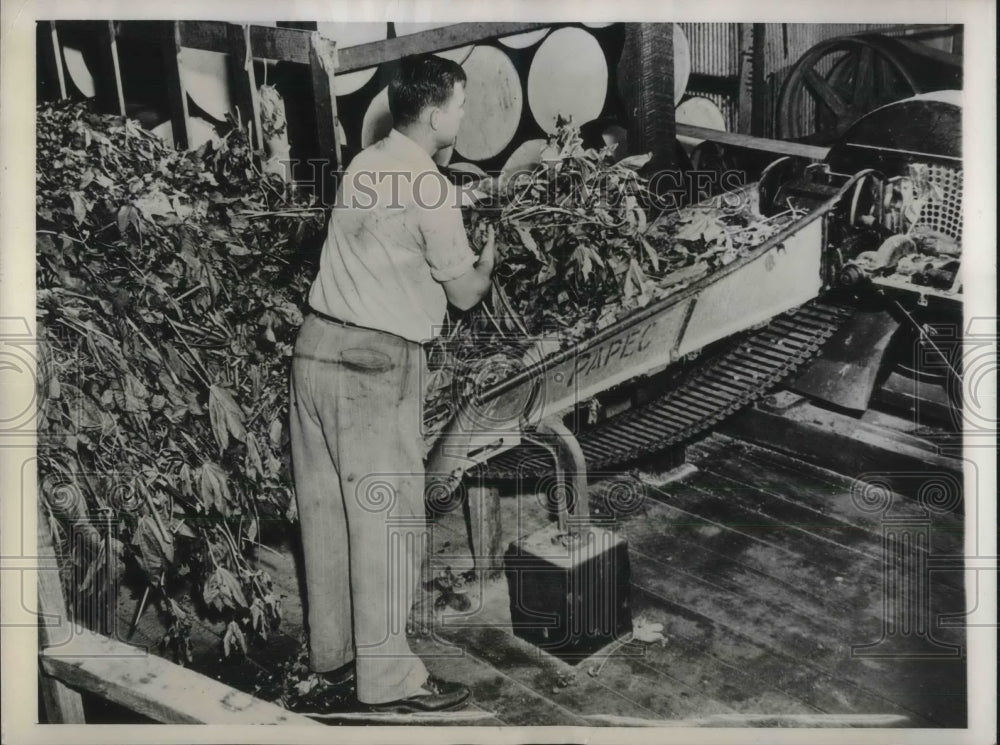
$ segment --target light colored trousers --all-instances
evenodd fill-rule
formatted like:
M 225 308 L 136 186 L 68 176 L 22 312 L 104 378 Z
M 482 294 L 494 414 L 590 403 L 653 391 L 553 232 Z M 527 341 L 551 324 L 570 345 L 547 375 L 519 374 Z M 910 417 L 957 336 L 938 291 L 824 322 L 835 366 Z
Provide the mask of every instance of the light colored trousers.
M 381 703 L 414 695 L 427 678 L 427 669 L 406 642 L 406 624 L 419 581 L 427 533 L 424 506 L 424 468 L 422 459 L 420 366 L 424 353 L 420 345 L 389 333 L 340 325 L 308 313 L 299 332 L 295 347 L 290 385 L 290 430 L 294 479 L 304 555 L 311 668 L 317 672 L 329 672 L 355 659 L 358 699 L 364 703 Z

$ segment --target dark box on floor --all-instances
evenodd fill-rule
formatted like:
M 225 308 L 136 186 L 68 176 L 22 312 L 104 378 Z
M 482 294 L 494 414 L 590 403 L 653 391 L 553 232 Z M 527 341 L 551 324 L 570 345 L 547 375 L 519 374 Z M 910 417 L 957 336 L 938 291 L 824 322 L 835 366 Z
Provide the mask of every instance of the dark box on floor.
M 596 525 L 582 525 L 574 538 L 569 539 L 554 524 L 511 543 L 505 555 L 505 571 L 508 584 L 512 624 L 515 635 L 573 664 L 594 653 L 621 635 L 631 631 L 630 569 L 626 540 L 615 531 Z

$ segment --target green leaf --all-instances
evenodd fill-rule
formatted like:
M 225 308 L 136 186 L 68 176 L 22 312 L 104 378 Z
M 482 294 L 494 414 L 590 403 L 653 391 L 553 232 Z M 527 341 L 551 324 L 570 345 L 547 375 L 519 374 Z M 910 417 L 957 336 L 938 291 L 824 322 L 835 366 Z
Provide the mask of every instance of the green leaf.
M 259 447 L 255 436 L 251 433 L 247 433 L 246 438 L 247 453 L 245 467 L 249 474 L 264 477 L 265 474 Z
M 148 390 L 141 380 L 129 371 L 126 375 L 124 390 L 124 410 L 131 413 L 135 413 L 148 411 L 148 402 L 150 395 Z
M 646 253 L 650 261 L 654 271 L 659 272 L 659 257 L 656 251 L 645 238 L 640 236 L 640 239 Z
M 590 250 L 585 246 L 579 244 L 574 251 L 572 257 L 578 267 L 581 277 L 585 280 L 589 279 L 592 269 L 592 261 L 590 257 Z
M 88 206 L 82 192 L 74 191 L 69 194 L 72 204 L 74 218 L 78 226 L 83 224 L 87 216 Z
M 229 504 L 231 497 L 226 473 L 221 467 L 214 463 L 206 461 L 202 464 L 199 474 L 200 495 L 204 509 L 208 511 L 214 508 L 224 516 L 228 516 L 231 511 Z
M 120 235 L 125 236 L 129 226 L 134 225 L 138 231 L 140 224 L 139 212 L 130 204 L 122 207 L 118 210 L 117 217 L 117 222 Z
M 530 230 L 521 226 L 515 226 L 515 229 L 519 236 L 523 245 L 540 261 L 544 261 L 544 260 L 536 242 L 531 234 Z
M 212 429 L 220 448 L 220 452 L 225 450 L 228 446 L 230 434 L 237 440 L 242 442 L 246 440 L 246 431 L 243 412 L 238 405 L 229 390 L 217 385 L 212 385 L 209 392 L 209 412 Z
M 171 214 L 175 211 L 169 199 L 162 191 L 156 190 L 137 198 L 134 202 L 135 207 L 143 213 L 147 218 Z
M 173 561 L 174 555 L 172 539 L 168 536 L 163 535 L 156 520 L 148 514 L 144 514 L 139 518 L 136 530 L 133 536 L 132 542 L 138 549 L 140 563 L 150 578 L 157 578 L 167 564 Z
M 282 443 L 282 435 L 283 427 L 281 419 L 275 418 L 271 423 L 268 434 L 271 445 L 275 448 L 280 448 Z
M 246 609 L 249 604 L 238 580 L 230 571 L 222 567 L 218 567 L 215 571 L 220 587 L 221 596 L 225 603 L 235 609 L 241 610 Z

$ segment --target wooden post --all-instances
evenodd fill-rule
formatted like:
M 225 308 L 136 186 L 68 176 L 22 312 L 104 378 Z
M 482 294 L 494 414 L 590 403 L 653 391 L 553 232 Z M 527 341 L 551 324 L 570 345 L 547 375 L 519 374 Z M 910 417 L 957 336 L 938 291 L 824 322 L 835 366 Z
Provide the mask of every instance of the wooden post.
M 59 575 L 58 565 L 44 514 L 39 506 L 37 524 L 37 554 L 40 560 L 37 575 L 39 626 L 39 652 L 64 639 L 57 640 L 52 632 L 53 627 L 71 628 L 71 622 L 68 615 Z M 81 695 L 55 678 L 45 674 L 40 669 L 39 680 L 43 704 L 48 722 L 54 724 L 85 723 Z
M 653 152 L 652 167 L 662 169 L 676 168 L 675 106 L 673 88 L 673 26 L 669 23 L 627 23 L 626 38 L 618 69 L 618 87 L 624 101 L 629 118 L 629 148 L 632 153 Z
M 260 104 L 255 77 L 249 25 L 230 25 L 229 30 L 230 52 L 227 59 L 230 66 L 231 76 L 234 86 L 233 97 L 238 110 L 241 124 L 249 129 L 251 147 L 259 149 L 264 147 L 261 123 Z
M 337 66 L 337 52 L 335 42 L 324 38 L 317 32 L 311 32 L 310 37 L 310 67 L 317 127 L 317 139 L 320 157 L 330 159 L 331 166 L 318 176 L 317 193 L 324 204 L 328 201 L 326 190 L 333 172 L 340 169 L 341 156 L 339 130 L 334 83 L 335 70 Z
M 754 65 L 753 24 L 739 23 L 738 27 L 739 49 L 738 47 L 739 61 L 737 115 L 737 132 L 744 134 L 749 134 L 752 126 L 752 104 Z
M 39 22 L 39 33 L 37 37 L 40 46 L 39 54 L 42 70 L 44 71 L 42 80 L 49 84 L 55 83 L 57 87 L 59 100 L 67 99 L 67 91 L 63 64 L 61 47 L 59 41 L 56 21 Z
M 98 23 L 96 30 L 99 41 L 99 80 L 97 86 L 97 94 L 101 110 L 108 113 L 114 113 L 124 117 L 126 112 L 117 46 L 117 37 L 114 21 L 103 21 Z
M 750 134 L 759 137 L 765 136 L 766 119 L 765 102 L 764 53 L 766 37 L 766 24 L 757 23 L 752 25 L 752 53 L 751 66 L 752 72 L 751 95 L 751 121 Z
M 488 580 L 494 578 L 501 573 L 503 566 L 503 548 L 501 544 L 501 520 L 499 490 L 495 487 L 478 484 L 469 487 L 465 509 L 470 545 L 473 554 L 475 570 Z
M 188 125 L 188 114 L 187 95 L 180 77 L 180 64 L 179 55 L 181 46 L 179 22 L 168 22 L 163 24 L 161 40 L 170 113 L 175 149 L 187 149 L 190 141 Z
M 763 138 L 765 129 L 764 50 L 766 24 L 740 24 L 740 60 L 738 114 L 738 131 L 742 134 L 748 134 Z

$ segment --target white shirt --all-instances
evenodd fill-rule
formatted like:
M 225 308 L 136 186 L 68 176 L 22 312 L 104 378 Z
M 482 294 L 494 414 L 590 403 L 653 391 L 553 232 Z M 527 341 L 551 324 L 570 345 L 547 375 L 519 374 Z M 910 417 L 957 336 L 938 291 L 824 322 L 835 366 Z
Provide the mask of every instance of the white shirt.
M 386 331 L 416 342 L 425 342 L 437 335 L 445 317 L 447 300 L 441 283 L 462 276 L 477 260 L 469 245 L 462 219 L 458 191 L 441 173 L 427 151 L 394 128 L 388 136 L 359 153 L 344 173 L 322 251 L 319 270 L 309 294 L 309 304 L 318 312 L 361 326 Z

